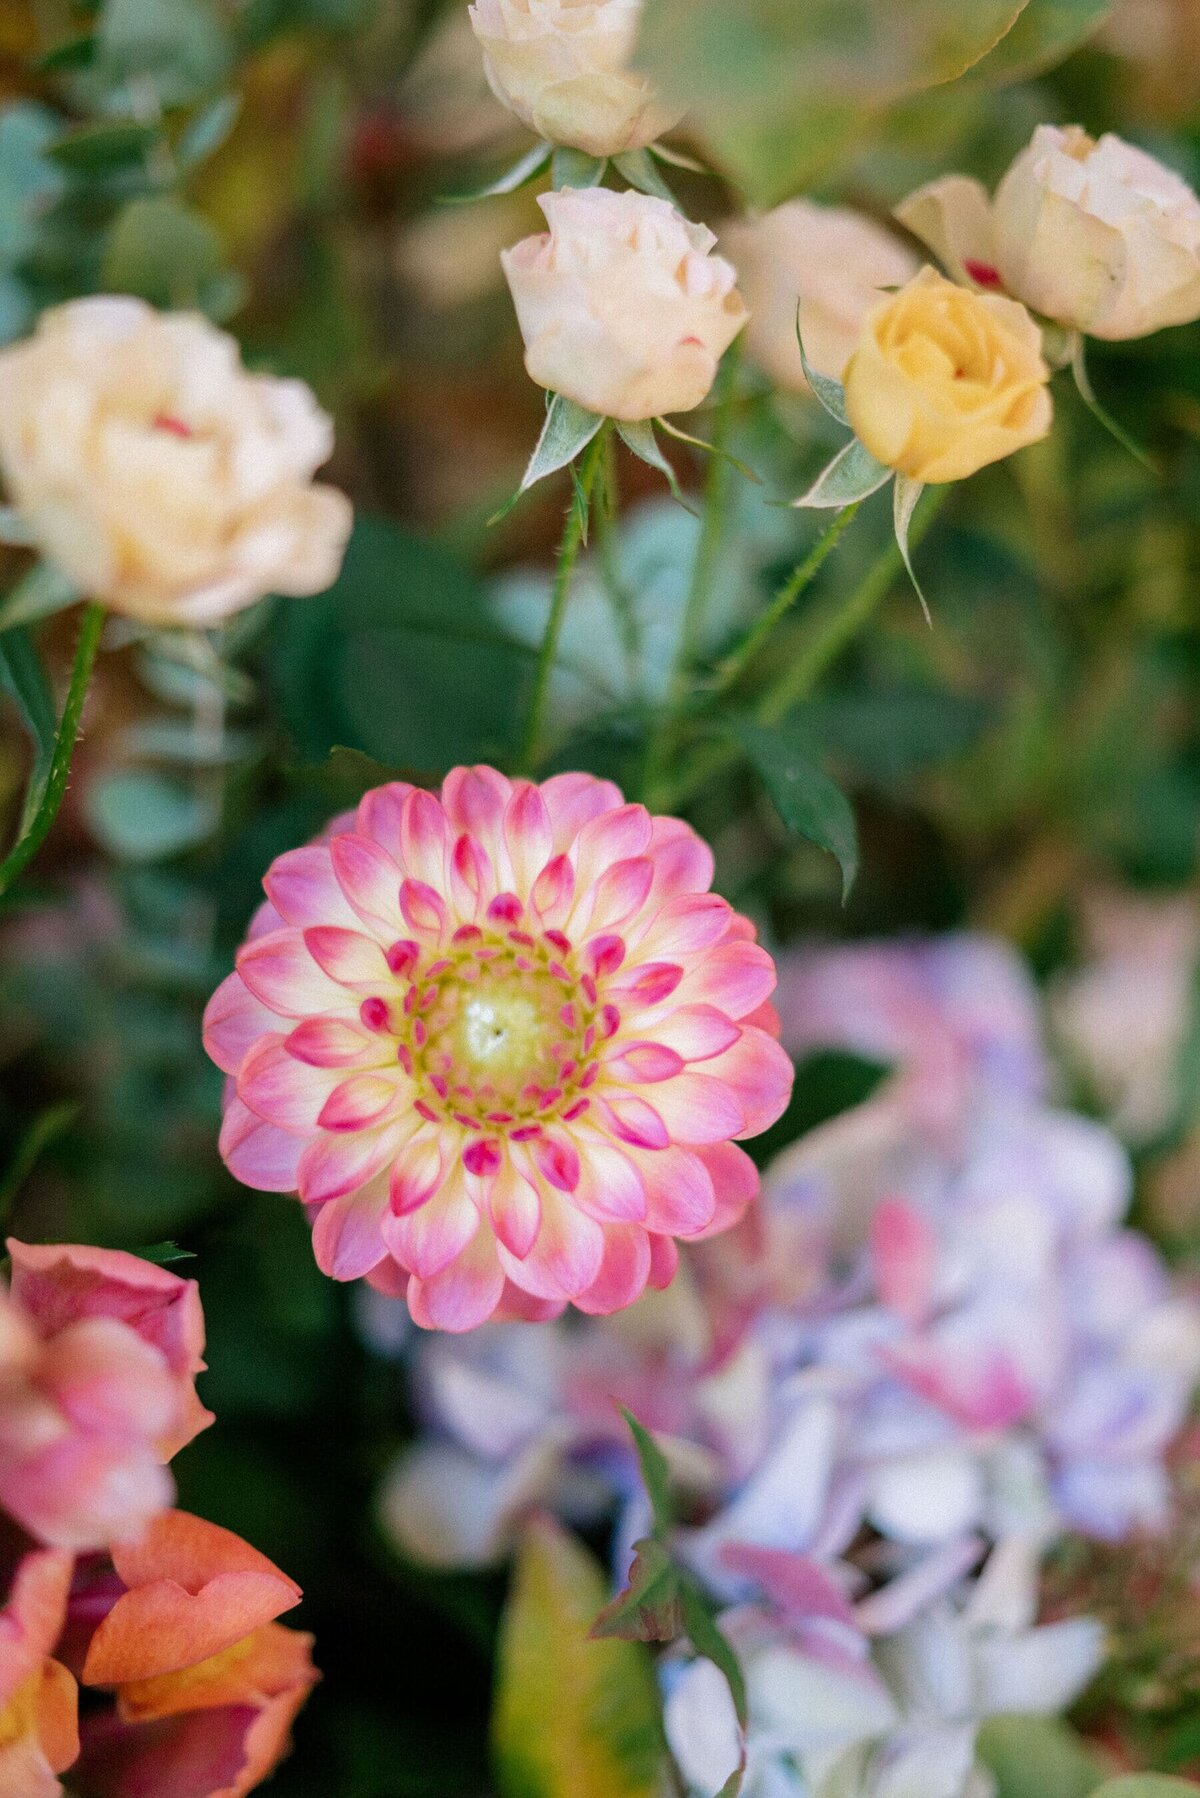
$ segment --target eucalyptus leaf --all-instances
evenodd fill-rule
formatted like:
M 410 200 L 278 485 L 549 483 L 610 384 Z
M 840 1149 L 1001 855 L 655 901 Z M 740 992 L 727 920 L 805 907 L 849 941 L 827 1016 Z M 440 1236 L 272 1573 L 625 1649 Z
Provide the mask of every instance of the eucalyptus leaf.
M 807 732 L 789 723 L 767 728 L 745 718 L 731 721 L 729 731 L 748 756 L 787 827 L 834 856 L 842 873 L 843 903 L 848 897 L 858 872 L 859 854 L 857 828 L 853 810 L 840 788 L 814 763 L 812 744 Z
M 866 498 L 881 488 L 892 478 L 894 471 L 878 462 L 856 437 L 841 451 L 825 469 L 806 493 L 793 504 L 798 508 L 821 508 L 842 509 Z
M 63 170 L 48 157 L 48 148 L 62 133 L 62 120 L 48 108 L 29 101 L 16 101 L 0 110 L 0 267 L 11 270 L 26 257 L 35 246 L 39 221 L 63 192 L 65 181 Z
M 63 167 L 81 174 L 106 174 L 119 165 L 140 162 L 161 134 L 161 127 L 156 124 L 127 120 L 115 120 L 81 126 L 53 140 L 47 147 L 47 154 Z
M 181 201 L 165 196 L 133 199 L 118 216 L 105 251 L 102 278 L 108 291 L 132 294 L 160 307 L 180 309 L 199 306 L 206 284 L 221 272 L 224 250 L 216 228 L 200 211 Z
M 100 20 L 97 72 L 111 84 L 151 83 L 163 108 L 188 104 L 212 90 L 224 77 L 230 66 L 232 47 L 216 0 L 106 0 Z
M 225 143 L 241 115 L 243 102 L 241 95 L 231 92 L 219 95 L 216 99 L 196 113 L 182 133 L 176 146 L 176 158 L 183 167 L 190 170 L 201 164 Z
M 149 772 L 121 771 L 96 778 L 85 791 L 85 808 L 93 832 L 111 853 L 130 862 L 147 862 L 165 859 L 195 846 L 209 836 L 216 823 L 215 806 L 195 792 L 190 784 Z
M 927 623 L 933 626 L 929 607 L 914 570 L 909 547 L 909 532 L 913 515 L 926 484 L 897 472 L 894 493 L 894 524 L 896 539 L 907 572 L 921 604 Z

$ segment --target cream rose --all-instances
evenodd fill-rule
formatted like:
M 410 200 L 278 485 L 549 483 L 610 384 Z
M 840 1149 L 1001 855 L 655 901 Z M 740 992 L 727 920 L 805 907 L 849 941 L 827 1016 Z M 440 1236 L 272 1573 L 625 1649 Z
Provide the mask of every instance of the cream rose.
M 925 267 L 901 292 L 884 300 L 870 312 L 844 378 L 849 419 L 858 438 L 881 463 L 923 483 L 942 483 L 966 478 L 980 468 L 1046 436 L 1053 420 L 1048 367 L 1042 356 L 1040 330 L 1021 304 L 1003 297 L 978 294 Z
M 921 189 L 897 208 L 897 217 L 932 248 L 950 271 L 985 288 L 1002 288 L 1045 317 L 1092 336 L 1112 340 L 1135 338 L 1200 317 L 1200 200 L 1180 177 L 1145 152 L 1110 134 L 1096 141 L 1078 127 L 1041 127 L 1009 170 L 991 202 L 981 184 L 955 175 Z
M 598 158 L 643 148 L 679 121 L 683 110 L 666 105 L 649 81 L 629 67 L 643 8 L 643 0 L 478 0 L 469 8 L 472 26 L 483 50 L 487 79 L 497 97 L 529 128 L 552 143 L 574 147 Z
M 759 218 L 730 224 L 721 239 L 738 273 L 740 286 L 750 310 L 745 346 L 750 357 L 781 390 L 808 392 L 797 336 L 797 306 L 807 359 L 817 372 L 840 380 L 857 341 L 864 318 L 880 298 L 880 290 L 905 285 L 919 269 L 918 259 L 888 231 L 860 213 L 796 199 Z
M 314 471 L 332 452 L 332 426 L 305 384 L 245 373 L 235 341 L 195 314 L 162 314 L 133 298 L 95 297 L 45 312 L 34 336 L 0 353 L 0 468 L 10 496 L 44 554 L 87 594 L 123 614 L 156 626 L 209 626 L 272 592 L 299 596 L 319 593 L 336 579 L 351 523 L 351 504 L 338 490 L 311 482 Z
M 717 240 L 705 227 L 687 222 L 667 201 L 637 193 L 596 188 L 550 192 L 539 199 L 549 225 L 549 233 L 526 239 L 501 257 L 526 347 L 526 367 L 532 380 L 595 413 L 630 422 L 691 410 L 708 395 L 721 357 L 748 317 L 730 264 L 710 253 Z

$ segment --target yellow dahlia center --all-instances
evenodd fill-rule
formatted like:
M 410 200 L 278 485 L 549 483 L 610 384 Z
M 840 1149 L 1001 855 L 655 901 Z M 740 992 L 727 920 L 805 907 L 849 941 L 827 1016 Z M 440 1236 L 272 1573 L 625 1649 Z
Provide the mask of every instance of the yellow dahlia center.
M 559 1016 L 563 1006 L 562 988 L 545 976 L 517 976 L 508 980 L 484 980 L 469 988 L 458 984 L 446 991 L 447 1010 L 453 1013 L 442 1036 L 431 1041 L 430 1050 L 450 1057 L 450 1070 L 477 1093 L 486 1087 L 499 1099 L 515 1102 L 529 1086 L 551 1087 L 556 1083 L 560 1064 L 554 1049 L 563 1042 L 564 1028 Z

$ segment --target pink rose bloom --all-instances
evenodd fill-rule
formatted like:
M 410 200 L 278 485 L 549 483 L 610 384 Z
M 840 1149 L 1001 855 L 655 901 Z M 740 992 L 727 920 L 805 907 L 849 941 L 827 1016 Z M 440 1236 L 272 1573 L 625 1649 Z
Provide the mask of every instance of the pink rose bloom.
M 12 1288 L 0 1297 L 0 1506 L 36 1539 L 51 1547 L 81 1551 L 135 1538 L 172 1499 L 172 1485 L 164 1463 L 212 1420 L 195 1395 L 194 1377 L 203 1367 L 203 1318 L 196 1285 L 132 1255 L 77 1246 L 33 1247 L 11 1240 Z
M 754 1165 L 735 1143 L 774 1123 L 787 1104 L 793 1069 L 772 1033 L 775 968 L 747 921 L 711 890 L 712 854 L 685 824 L 625 803 L 617 787 L 586 774 L 559 775 L 540 786 L 483 767 L 452 770 L 438 796 L 397 782 L 367 794 L 353 819 L 320 842 L 278 858 L 264 880 L 269 900 L 206 1014 L 205 1041 L 212 1058 L 232 1077 L 220 1147 L 231 1172 L 256 1189 L 298 1192 L 313 1221 L 315 1255 L 326 1273 L 406 1293 L 413 1317 L 424 1327 L 468 1331 L 496 1313 L 551 1316 L 572 1302 L 589 1313 L 613 1313 L 674 1276 L 677 1238 L 697 1239 L 733 1223 L 758 1190 Z

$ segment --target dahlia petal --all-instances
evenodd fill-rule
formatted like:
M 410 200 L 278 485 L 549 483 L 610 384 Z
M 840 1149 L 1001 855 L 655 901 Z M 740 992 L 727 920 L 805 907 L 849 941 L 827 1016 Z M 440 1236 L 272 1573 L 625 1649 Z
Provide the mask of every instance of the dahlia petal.
M 758 1195 L 760 1179 L 757 1167 L 749 1155 L 734 1143 L 727 1142 L 699 1148 L 696 1155 L 705 1165 L 712 1179 L 716 1203 L 714 1215 L 707 1227 L 698 1234 L 701 1240 L 720 1234 L 737 1224 L 750 1204 Z
M 436 1275 L 411 1281 L 408 1290 L 408 1302 L 413 1319 L 420 1327 L 462 1333 L 477 1328 L 493 1315 L 505 1290 L 505 1277 L 490 1230 L 484 1224 L 466 1249 L 452 1264 Z
M 675 1050 L 656 1042 L 623 1042 L 619 1038 L 612 1047 L 617 1051 L 605 1065 L 607 1077 L 622 1083 L 655 1084 L 672 1079 L 681 1073 L 686 1065 L 683 1059 Z
M 371 992 L 390 981 L 390 972 L 385 955 L 378 942 L 358 931 L 329 926 L 317 926 L 304 930 L 303 942 L 313 960 L 339 987 Z
M 608 1315 L 631 1306 L 645 1291 L 651 1268 L 650 1240 L 645 1230 L 633 1224 L 606 1229 L 603 1261 L 596 1278 L 588 1288 L 576 1296 L 573 1302 L 581 1311 L 593 1315 Z
M 649 851 L 655 863 L 654 899 L 660 903 L 673 895 L 705 893 L 710 889 L 715 871 L 712 850 L 683 820 L 657 816 L 652 819 L 652 837 Z
M 511 1254 L 520 1259 L 527 1255 L 538 1233 L 541 1221 L 541 1200 L 536 1185 L 524 1177 L 506 1156 L 489 1189 L 488 1200 L 489 1215 L 497 1238 Z
M 585 824 L 605 813 L 618 810 L 624 804 L 620 789 L 610 782 L 585 773 L 566 773 L 552 777 L 542 784 L 542 795 L 551 819 L 555 850 L 561 854 L 573 843 Z
M 638 1019 L 638 1027 L 657 1043 L 671 1049 L 687 1063 L 708 1061 L 733 1046 L 740 1038 L 742 1028 L 712 1004 L 682 1005 L 658 1017 Z
M 646 1226 L 652 1233 L 693 1239 L 707 1230 L 716 1214 L 717 1200 L 712 1175 L 699 1156 L 673 1146 L 657 1153 L 640 1155 L 638 1165 L 646 1195 Z
M 562 1133 L 537 1137 L 530 1145 L 530 1152 L 539 1172 L 552 1186 L 565 1193 L 573 1193 L 580 1181 L 580 1158 L 573 1142 Z
M 397 1130 L 385 1128 L 348 1134 L 321 1133 L 304 1147 L 297 1169 L 297 1184 L 302 1200 L 307 1204 L 320 1204 L 343 1196 L 366 1184 L 390 1162 L 397 1143 Z
M 304 847 L 279 856 L 272 865 L 264 879 L 263 885 L 272 903 L 286 925 L 301 929 L 316 925 L 337 925 L 356 929 L 358 922 L 336 878 L 329 846 L 322 844 Z
M 446 1158 L 443 1147 L 437 1135 L 423 1131 L 399 1149 L 393 1163 L 390 1179 L 390 1206 L 395 1215 L 400 1216 L 427 1203 L 441 1184 Z
M 346 994 L 315 962 L 300 931 L 287 928 L 272 932 L 244 945 L 237 955 L 237 970 L 250 992 L 280 1017 L 297 1019 L 345 1008 Z
M 727 902 L 717 894 L 705 893 L 671 899 L 658 911 L 649 917 L 646 927 L 637 937 L 639 960 L 686 961 L 710 949 L 726 935 L 733 912 Z
M 482 766 L 454 768 L 447 776 L 442 787 L 442 804 L 453 827 L 478 839 L 494 865 L 499 868 L 501 857 L 504 812 L 512 791 L 511 783 L 498 771 Z
M 597 1098 L 598 1110 L 614 1134 L 622 1141 L 638 1147 L 656 1150 L 666 1149 L 670 1141 L 670 1135 L 662 1118 L 656 1110 L 645 1101 L 631 1094 L 613 1094 Z
M 457 916 L 470 920 L 478 914 L 483 896 L 494 885 L 494 876 L 490 861 L 481 844 L 468 834 L 464 833 L 457 838 L 452 852 L 450 881 L 452 903 Z
M 645 807 L 637 804 L 625 804 L 594 818 L 582 827 L 575 842 L 573 856 L 577 878 L 577 889 L 582 895 L 588 891 L 617 863 L 644 857 L 651 841 L 652 829 L 651 818 Z
M 387 1182 L 377 1177 L 365 1187 L 322 1205 L 313 1224 L 313 1250 L 318 1265 L 325 1274 L 341 1283 L 366 1276 L 389 1255 L 381 1231 L 382 1219 L 388 1203 Z
M 285 927 L 285 921 L 269 901 L 264 901 L 253 914 L 247 929 L 246 940 L 251 941 Z
M 569 915 L 575 892 L 575 873 L 568 856 L 561 854 L 556 856 L 544 866 L 534 882 L 531 895 L 533 906 L 542 920 L 552 925 Z
M 704 1064 L 705 1075 L 723 1084 L 743 1112 L 744 1122 L 739 1130 L 727 1133 L 736 1136 L 755 1136 L 773 1125 L 787 1108 L 796 1074 L 790 1058 L 774 1038 L 757 1029 L 744 1028 L 738 1042 L 722 1054 Z
M 368 792 L 361 801 L 356 813 L 344 826 L 344 830 L 354 830 L 374 841 L 398 864 L 401 858 L 401 819 L 404 802 L 413 789 L 407 782 L 393 782 Z
M 404 874 L 436 890 L 444 886 L 446 878 L 446 861 L 449 844 L 446 816 L 441 804 L 432 794 L 422 789 L 414 789 L 405 800 L 401 820 L 401 846 Z
M 402 917 L 399 904 L 399 890 L 402 878 L 401 870 L 391 856 L 371 838 L 360 834 L 342 834 L 331 841 L 329 854 L 339 887 L 351 913 L 351 924 L 357 931 L 363 925 L 384 942 L 390 942 L 402 933 Z
M 245 1055 L 261 1035 L 278 1029 L 279 1018 L 251 993 L 237 971 L 226 977 L 208 1002 L 203 1018 L 203 1044 L 210 1058 L 225 1074 L 236 1074 Z
M 606 983 L 606 995 L 624 1007 L 658 1007 L 675 993 L 684 976 L 684 968 L 678 962 L 642 962 L 632 966 L 622 966 L 619 979 L 610 978 Z
M 670 1139 L 689 1146 L 713 1144 L 740 1135 L 746 1128 L 745 1115 L 728 1083 L 711 1075 L 686 1072 L 656 1087 L 653 1105 L 662 1119 Z
M 538 786 L 528 781 L 517 782 L 505 811 L 504 824 L 505 841 L 511 866 L 514 889 L 523 900 L 528 900 L 539 875 L 553 854 L 553 837 L 550 816 Z
M 438 1190 L 424 1206 L 400 1216 L 391 1215 L 383 1221 L 384 1240 L 393 1257 L 419 1279 L 429 1280 L 455 1261 L 473 1240 L 480 1227 L 480 1211 L 465 1174 L 460 1167 L 451 1171 Z
M 645 903 L 654 877 L 654 865 L 649 857 L 642 856 L 619 862 L 611 866 L 590 887 L 590 906 L 586 898 L 576 904 L 572 918 L 573 928 L 593 933 L 617 930 L 635 915 Z
M 379 1122 L 401 1097 L 398 1079 L 371 1073 L 362 1073 L 345 1080 L 331 1092 L 317 1119 L 318 1127 L 330 1131 L 362 1131 Z
M 708 1004 L 734 1019 L 743 1019 L 770 996 L 776 982 L 775 966 L 771 958 L 758 944 L 736 940 L 722 944 L 686 972 L 678 997 L 689 1004 Z
M 295 1134 L 309 1134 L 315 1129 L 323 1107 L 340 1080 L 339 1073 L 296 1060 L 287 1051 L 282 1036 L 273 1035 L 265 1038 L 247 1055 L 238 1078 L 238 1093 L 244 1104 L 266 1122 Z
M 519 1261 L 498 1244 L 497 1250 L 502 1267 L 510 1280 L 537 1298 L 571 1301 L 594 1282 L 600 1273 L 604 1252 L 605 1230 L 597 1223 L 583 1214 L 569 1199 L 550 1186 L 541 1190 L 542 1219 L 537 1238 L 527 1255 Z
M 419 881 L 406 878 L 400 887 L 400 906 L 406 924 L 416 937 L 440 938 L 446 925 L 446 907 L 434 889 Z
M 264 1121 L 235 1096 L 228 1102 L 219 1138 L 220 1153 L 230 1173 L 243 1184 L 255 1190 L 273 1192 L 295 1192 L 298 1184 L 298 1166 L 305 1140 Z
M 344 1068 L 349 1066 L 380 1065 L 395 1058 L 379 1036 L 347 1018 L 319 1017 L 304 1020 L 285 1040 L 286 1052 L 296 1060 L 320 1068 Z
M 602 1223 L 642 1223 L 647 1217 L 647 1189 L 638 1167 L 631 1158 L 595 1132 L 580 1136 L 581 1174 L 574 1201 L 589 1215 Z
M 670 1237 L 651 1235 L 649 1239 L 651 1262 L 647 1283 L 654 1291 L 663 1291 L 672 1283 L 678 1270 L 679 1252 L 676 1242 Z

